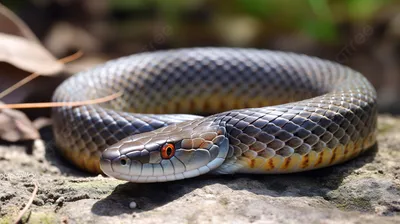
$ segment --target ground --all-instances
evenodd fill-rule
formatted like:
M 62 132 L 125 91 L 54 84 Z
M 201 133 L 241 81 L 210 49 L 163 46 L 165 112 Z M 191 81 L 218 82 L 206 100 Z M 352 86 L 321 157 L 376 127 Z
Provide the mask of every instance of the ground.
M 332 167 L 303 173 L 284 175 L 268 175 L 202 176 L 197 178 L 167 183 L 143 184 L 129 183 L 101 176 L 91 176 L 74 168 L 60 157 L 54 149 L 54 143 L 51 137 L 49 128 L 42 130 L 43 140 L 36 140 L 32 153 L 22 145 L 0 146 L 0 224 L 13 222 L 30 198 L 34 189 L 34 183 L 38 183 L 38 191 L 32 205 L 23 217 L 22 222 L 36 223 L 123 223 L 136 221 L 142 223 L 209 223 L 214 222 L 297 223 L 301 222 L 312 223 L 400 223 L 400 118 L 381 115 L 379 119 L 378 145 L 352 161 Z M 129 207 L 132 202 L 136 203 L 136 208 Z

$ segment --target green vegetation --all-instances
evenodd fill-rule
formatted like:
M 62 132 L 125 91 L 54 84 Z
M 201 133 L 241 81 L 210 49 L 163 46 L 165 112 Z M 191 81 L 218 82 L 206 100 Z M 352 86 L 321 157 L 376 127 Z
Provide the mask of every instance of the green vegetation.
M 391 5 L 396 4 L 394 0 L 338 0 L 334 1 L 324 0 L 301 0 L 297 1 L 289 0 L 244 0 L 222 1 L 217 1 L 197 0 L 193 1 L 175 0 L 170 1 L 154 0 L 116 0 L 110 2 L 111 8 L 115 10 L 134 11 L 147 8 L 152 8 L 163 18 L 175 25 L 177 20 L 179 21 L 178 26 L 186 22 L 177 18 L 181 12 L 194 9 L 198 6 L 205 5 L 213 14 L 230 18 L 237 16 L 247 15 L 254 18 L 267 27 L 273 27 L 278 32 L 284 30 L 303 33 L 318 41 L 327 42 L 334 42 L 338 40 L 339 26 L 343 22 L 358 23 L 365 23 L 372 19 L 376 12 Z

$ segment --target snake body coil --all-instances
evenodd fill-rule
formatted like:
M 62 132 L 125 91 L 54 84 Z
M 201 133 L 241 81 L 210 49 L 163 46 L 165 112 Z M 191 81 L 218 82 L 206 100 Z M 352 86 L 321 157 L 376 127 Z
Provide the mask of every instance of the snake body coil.
M 296 172 L 329 166 L 355 157 L 375 143 L 377 111 L 375 91 L 369 82 L 359 73 L 335 63 L 302 55 L 264 50 L 221 48 L 195 48 L 139 54 L 118 59 L 79 74 L 69 79 L 58 88 L 54 96 L 55 101 L 80 101 L 102 97 L 121 91 L 122 97 L 101 105 L 56 108 L 53 112 L 55 138 L 62 154 L 80 168 L 96 173 L 103 172 L 110 176 L 134 182 L 153 182 L 168 181 L 192 177 L 210 172 L 223 174 L 232 173 L 283 173 Z M 214 114 L 206 117 L 185 114 Z

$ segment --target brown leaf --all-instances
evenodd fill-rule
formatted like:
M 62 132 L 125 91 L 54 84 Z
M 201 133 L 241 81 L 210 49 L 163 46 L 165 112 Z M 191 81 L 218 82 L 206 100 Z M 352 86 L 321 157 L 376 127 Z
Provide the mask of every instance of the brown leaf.
M 54 74 L 59 72 L 63 69 L 64 65 L 58 61 L 41 45 L 21 37 L 0 33 L 0 61 L 4 61 L 14 65 L 15 66 L 26 71 L 32 72 L 36 72 L 41 74 L 46 75 Z
M 49 75 L 59 73 L 64 68 L 64 64 L 60 62 L 49 52 L 43 47 L 34 35 L 24 23 L 14 14 L 9 10 L 0 4 L 0 60 L 11 64 L 21 69 L 32 73 L 35 72 L 44 75 Z
M 32 41 L 39 43 L 39 41 L 32 31 L 29 28 L 20 18 L 7 8 L 3 5 L 0 2 L 0 31 L 7 34 L 19 36 L 24 37 Z
M 12 142 L 28 140 L 32 140 L 39 139 L 40 135 L 38 131 L 34 126 L 30 120 L 25 116 L 25 114 L 19 111 L 10 109 L 2 109 L 0 112 L 0 139 Z

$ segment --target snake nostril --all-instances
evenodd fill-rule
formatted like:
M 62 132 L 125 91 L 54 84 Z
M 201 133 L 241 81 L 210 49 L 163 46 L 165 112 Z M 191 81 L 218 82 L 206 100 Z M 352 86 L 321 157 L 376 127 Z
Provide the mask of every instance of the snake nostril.
M 121 165 L 125 166 L 127 164 L 127 160 L 124 158 L 123 157 L 120 161 Z

